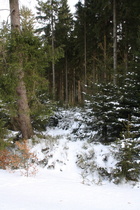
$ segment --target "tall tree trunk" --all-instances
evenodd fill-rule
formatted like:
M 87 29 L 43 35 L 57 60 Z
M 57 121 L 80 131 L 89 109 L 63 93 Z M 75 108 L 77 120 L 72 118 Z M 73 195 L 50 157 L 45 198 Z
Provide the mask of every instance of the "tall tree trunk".
M 55 90 L 56 92 L 55 88 L 56 90 L 55 83 L 55 62 L 54 55 L 55 57 L 54 47 L 55 49 L 54 44 L 54 13 L 52 8 L 51 20 L 52 34 L 52 67 L 53 81 L 53 98 L 55 101 Z M 53 9 L 53 0 L 51 0 L 51 3 Z
M 114 79 L 113 81 L 115 86 L 117 82 L 116 76 L 117 72 L 117 30 L 116 15 L 116 0 L 113 0 L 113 63 L 114 75 Z
M 125 75 L 126 75 L 128 71 L 128 54 L 127 47 L 125 47 L 124 57 L 125 69 L 125 73 L 124 71 Z
M 107 81 L 107 40 L 105 32 L 104 33 L 104 78 L 103 79 L 106 84 Z
M 87 31 L 86 16 L 86 10 L 84 13 L 84 85 L 83 89 L 86 94 L 87 86 Z M 85 9 L 86 7 L 86 0 L 84 1 Z M 83 96 L 84 100 L 85 98 L 85 93 Z
M 93 74 L 92 72 L 93 76 L 93 84 L 97 82 L 96 73 L 96 60 L 95 62 L 96 58 L 96 54 L 93 50 L 93 65 L 92 63 L 93 67 L 93 72 L 92 70 Z
M 82 102 L 81 91 L 81 82 L 82 81 L 78 80 L 78 103 L 81 103 Z
M 126 23 L 124 24 L 125 30 L 125 44 L 124 53 L 124 57 L 125 71 L 124 73 L 125 77 L 128 71 L 128 33 L 127 24 Z
M 75 73 L 75 69 L 74 67 L 73 74 L 73 96 L 74 98 L 73 99 L 75 105 L 76 93 L 76 82 Z
M 65 98 L 66 106 L 68 106 L 68 65 L 67 58 L 67 54 L 66 52 L 65 61 L 65 92 L 66 90 L 65 94 L 66 100 Z
M 18 111 L 18 118 L 19 122 L 20 130 L 22 134 L 22 138 L 25 139 L 26 139 L 30 138 L 33 134 L 33 132 L 30 117 L 30 110 L 28 105 L 28 101 L 27 97 L 26 88 L 24 81 L 23 61 L 23 56 L 21 52 L 19 54 L 18 48 L 20 47 L 15 47 L 15 52 L 17 52 L 18 56 L 18 68 L 16 73 L 17 75 L 18 82 L 16 90 L 18 97 L 17 101 Z M 9 0 L 10 7 L 11 21 L 11 27 L 13 35 L 13 36 L 20 32 L 20 22 L 19 9 L 19 5 L 18 0 Z
M 87 83 L 87 41 L 86 32 L 87 34 L 86 29 L 86 22 L 84 24 L 84 68 L 85 72 L 84 70 L 85 74 L 85 77 L 84 75 L 85 79 L 84 78 L 85 81 L 84 82 L 86 87 Z M 85 19 L 86 20 L 86 16 Z

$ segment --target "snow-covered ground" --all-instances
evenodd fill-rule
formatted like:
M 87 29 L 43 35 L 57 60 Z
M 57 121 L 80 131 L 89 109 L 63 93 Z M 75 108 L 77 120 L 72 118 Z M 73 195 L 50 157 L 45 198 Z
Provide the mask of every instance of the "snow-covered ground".
M 38 172 L 35 177 L 29 177 L 21 176 L 20 169 L 13 173 L 0 169 L 0 210 L 140 210 L 140 186 L 138 182 L 135 186 L 128 184 L 124 184 L 116 185 L 105 180 L 99 181 L 94 173 L 95 183 L 90 180 L 90 176 L 86 176 L 86 169 L 83 174 L 82 168 L 78 167 L 76 163 L 80 155 L 86 153 L 88 159 L 90 159 L 93 154 L 93 150 L 86 141 L 82 141 L 79 139 L 72 141 L 70 134 L 71 135 L 72 128 L 76 129 L 79 125 L 73 122 L 71 117 L 71 121 L 67 123 L 67 129 L 62 129 L 62 124 L 56 128 L 48 128 L 44 135 L 43 139 L 41 141 L 36 138 L 36 144 L 33 145 L 32 150 L 37 156 L 40 163 L 38 167 Z M 102 166 L 106 163 L 106 167 L 113 167 L 115 163 L 115 158 L 108 156 L 110 151 L 108 147 L 104 147 L 100 144 L 95 144 L 94 149 L 96 162 Z M 103 161 L 105 154 L 109 161 Z M 79 119 L 81 117 L 77 115 Z
M 116 186 L 112 184 L 109 184 L 101 186 L 95 185 L 89 186 L 82 184 L 78 176 L 73 176 L 70 171 L 67 173 L 52 171 L 43 169 L 35 178 L 18 176 L 18 174 L 11 174 L 5 171 L 0 170 L 0 209 L 3 210 L 73 210 L 124 210 L 139 210 L 140 206 L 140 188 L 133 188 L 129 186 Z

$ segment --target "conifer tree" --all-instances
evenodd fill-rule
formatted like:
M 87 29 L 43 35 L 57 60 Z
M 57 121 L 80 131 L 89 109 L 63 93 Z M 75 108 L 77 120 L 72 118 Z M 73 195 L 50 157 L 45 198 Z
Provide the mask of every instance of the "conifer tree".
M 60 5 L 58 11 L 58 20 L 56 24 L 55 36 L 56 38 L 56 46 L 62 46 L 64 53 L 64 58 L 61 58 L 58 64 L 59 72 L 57 70 L 57 75 L 58 81 L 61 81 L 61 83 L 57 83 L 57 87 L 60 92 L 63 89 L 65 89 L 64 93 L 66 95 L 62 97 L 66 98 L 65 99 L 66 104 L 68 104 L 69 99 L 68 96 L 70 91 L 69 84 L 70 86 L 70 81 L 68 84 L 68 77 L 71 78 L 71 73 L 67 70 L 69 70 L 69 66 L 71 54 L 71 46 L 70 48 L 71 43 L 71 39 L 73 27 L 73 20 L 72 15 L 68 6 L 67 0 L 61 0 L 60 3 Z M 61 87 L 60 89 L 58 88 Z M 58 93 L 59 95 L 59 92 Z
M 96 94 L 92 91 L 93 94 L 88 97 L 86 98 L 88 98 L 90 102 L 89 104 L 89 108 L 93 110 L 91 115 L 93 115 L 92 119 L 92 129 L 96 131 L 97 133 L 94 139 L 96 141 L 100 141 L 104 143 L 115 141 L 118 137 L 119 138 L 123 128 L 122 123 L 119 119 L 120 109 L 120 105 L 119 101 L 120 95 L 119 90 L 116 85 L 115 87 L 113 84 L 110 83 L 106 85 L 104 84 L 96 84 L 97 92 Z
M 38 21 L 42 24 L 43 22 L 43 27 L 38 28 L 38 32 L 43 32 L 43 36 L 45 47 L 48 52 L 46 53 L 50 54 L 48 56 L 50 60 L 51 64 L 51 71 L 49 75 L 51 78 L 50 82 L 51 82 L 52 85 L 51 90 L 53 95 L 53 99 L 55 99 L 56 85 L 56 77 L 55 64 L 59 58 L 63 56 L 63 51 L 61 47 L 57 47 L 56 49 L 55 42 L 55 27 L 58 15 L 58 10 L 59 2 L 55 0 L 47 0 L 46 2 L 40 1 L 38 0 L 38 4 L 37 8 L 38 12 L 37 13 L 37 17 Z
M 13 53 L 15 50 L 15 57 L 17 61 L 17 63 L 15 69 L 16 72 L 15 72 L 17 79 L 17 85 L 16 89 L 17 95 L 17 103 L 18 115 L 18 119 L 20 130 L 24 139 L 28 139 L 29 138 L 33 135 L 33 131 L 31 123 L 30 115 L 30 111 L 28 103 L 26 87 L 24 80 L 23 58 L 23 55 L 20 48 L 21 47 L 20 38 L 21 37 L 22 38 L 20 26 L 19 7 L 18 0 L 10 0 L 9 2 L 10 6 L 11 24 L 12 36 L 12 40 L 14 43 L 15 44 L 10 43 L 12 44 L 12 49 Z
M 1 59 L 0 66 L 1 70 L 0 79 L 1 83 L 0 84 L 0 91 L 2 103 L 4 107 L 4 115 L 3 128 L 6 127 L 9 129 L 21 131 L 19 122 L 18 118 L 17 103 L 18 97 L 15 91 L 18 83 L 17 75 L 16 72 L 18 65 L 19 54 L 22 53 L 22 67 L 24 75 L 24 82 L 26 89 L 26 93 L 28 100 L 28 104 L 30 108 L 30 114 L 32 121 L 32 125 L 37 128 L 42 126 L 40 122 L 42 122 L 40 118 L 44 114 L 47 116 L 50 111 L 49 102 L 47 106 L 45 104 L 48 100 L 48 83 L 44 76 L 45 72 L 45 68 L 47 65 L 47 57 L 43 50 L 41 41 L 39 37 L 35 33 L 34 25 L 35 19 L 29 9 L 25 7 L 23 7 L 20 12 L 21 16 L 21 21 L 20 25 L 21 25 L 20 33 L 15 35 L 15 37 L 10 35 L 12 34 L 5 25 L 1 31 L 1 45 L 2 49 L 0 51 L 0 61 Z M 16 47 L 18 43 L 18 51 L 14 50 Z

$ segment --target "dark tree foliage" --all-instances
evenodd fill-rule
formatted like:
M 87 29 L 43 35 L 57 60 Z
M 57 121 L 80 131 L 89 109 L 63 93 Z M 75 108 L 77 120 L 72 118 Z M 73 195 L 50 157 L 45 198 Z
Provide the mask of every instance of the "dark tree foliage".
M 139 69 L 138 71 L 130 72 L 127 75 L 124 85 L 122 89 L 122 97 L 120 101 L 120 108 L 121 106 L 120 113 L 120 119 L 121 117 L 124 121 L 125 125 L 128 124 L 126 125 L 130 124 L 130 131 L 133 132 L 134 136 L 136 137 L 140 137 L 140 90 L 140 78 Z
M 97 135 L 94 140 L 99 140 L 103 142 L 114 141 L 121 137 L 125 133 L 131 134 L 136 138 L 140 137 L 140 91 L 139 93 L 140 87 L 140 80 L 139 69 L 137 65 L 135 70 L 130 72 L 126 76 L 126 78 L 122 87 L 113 86 L 112 84 L 102 85 L 100 84 L 96 86 L 96 93 L 89 94 L 88 98 L 90 102 L 88 107 L 92 108 L 92 114 L 95 118 L 92 127 L 92 129 L 97 131 Z M 95 91 L 95 86 L 94 89 Z
M 97 131 L 97 133 L 93 140 L 98 141 L 98 140 L 104 143 L 114 141 L 119 137 L 121 132 L 122 132 L 122 122 L 120 122 L 119 117 L 120 107 L 119 100 L 120 94 L 117 87 L 115 87 L 111 84 L 106 84 L 108 85 L 97 85 L 96 89 L 97 88 L 98 89 L 97 93 L 91 96 L 89 96 L 90 100 L 89 107 L 92 108 L 92 112 L 94 117 L 92 128 L 93 130 Z
M 116 165 L 116 167 L 112 174 L 115 183 L 117 184 L 121 182 L 124 178 L 127 181 L 132 181 L 136 182 L 139 181 L 140 170 L 139 155 L 139 147 L 140 141 L 136 138 L 131 138 L 131 136 L 130 134 L 128 138 L 128 135 L 127 138 L 123 138 L 122 140 L 117 142 L 117 144 L 119 148 L 118 152 L 115 154 L 116 158 L 118 161 Z

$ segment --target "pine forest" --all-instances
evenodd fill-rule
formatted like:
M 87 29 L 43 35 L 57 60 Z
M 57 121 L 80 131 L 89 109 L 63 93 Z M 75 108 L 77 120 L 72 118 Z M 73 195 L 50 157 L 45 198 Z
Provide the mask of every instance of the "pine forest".
M 82 118 L 80 124 L 84 123 L 84 130 L 80 130 L 80 127 L 73 131 L 78 139 L 83 139 L 82 132 L 91 143 L 96 142 L 106 145 L 113 144 L 120 145 L 124 143 L 125 147 L 120 147 L 119 154 L 122 154 L 113 177 L 125 176 L 127 180 L 138 181 L 140 174 L 140 164 L 139 160 L 140 156 L 140 0 L 90 0 L 78 1 L 75 5 L 75 12 L 72 14 L 67 0 L 37 0 L 36 12 L 35 16 L 28 7 L 22 6 L 20 9 L 18 0 L 9 0 L 10 10 L 10 21 L 4 21 L 0 29 L 0 150 L 2 151 L 13 146 L 18 140 L 27 140 L 38 134 L 46 130 L 47 125 L 57 126 L 59 121 L 62 110 L 77 109 L 77 107 L 81 110 Z M 0 156 L 0 167 L 4 168 L 1 163 L 6 160 L 5 155 Z M 17 134 L 13 137 L 9 136 L 11 131 Z M 55 117 L 55 113 L 60 113 L 56 116 Z M 66 116 L 66 121 L 69 122 Z

